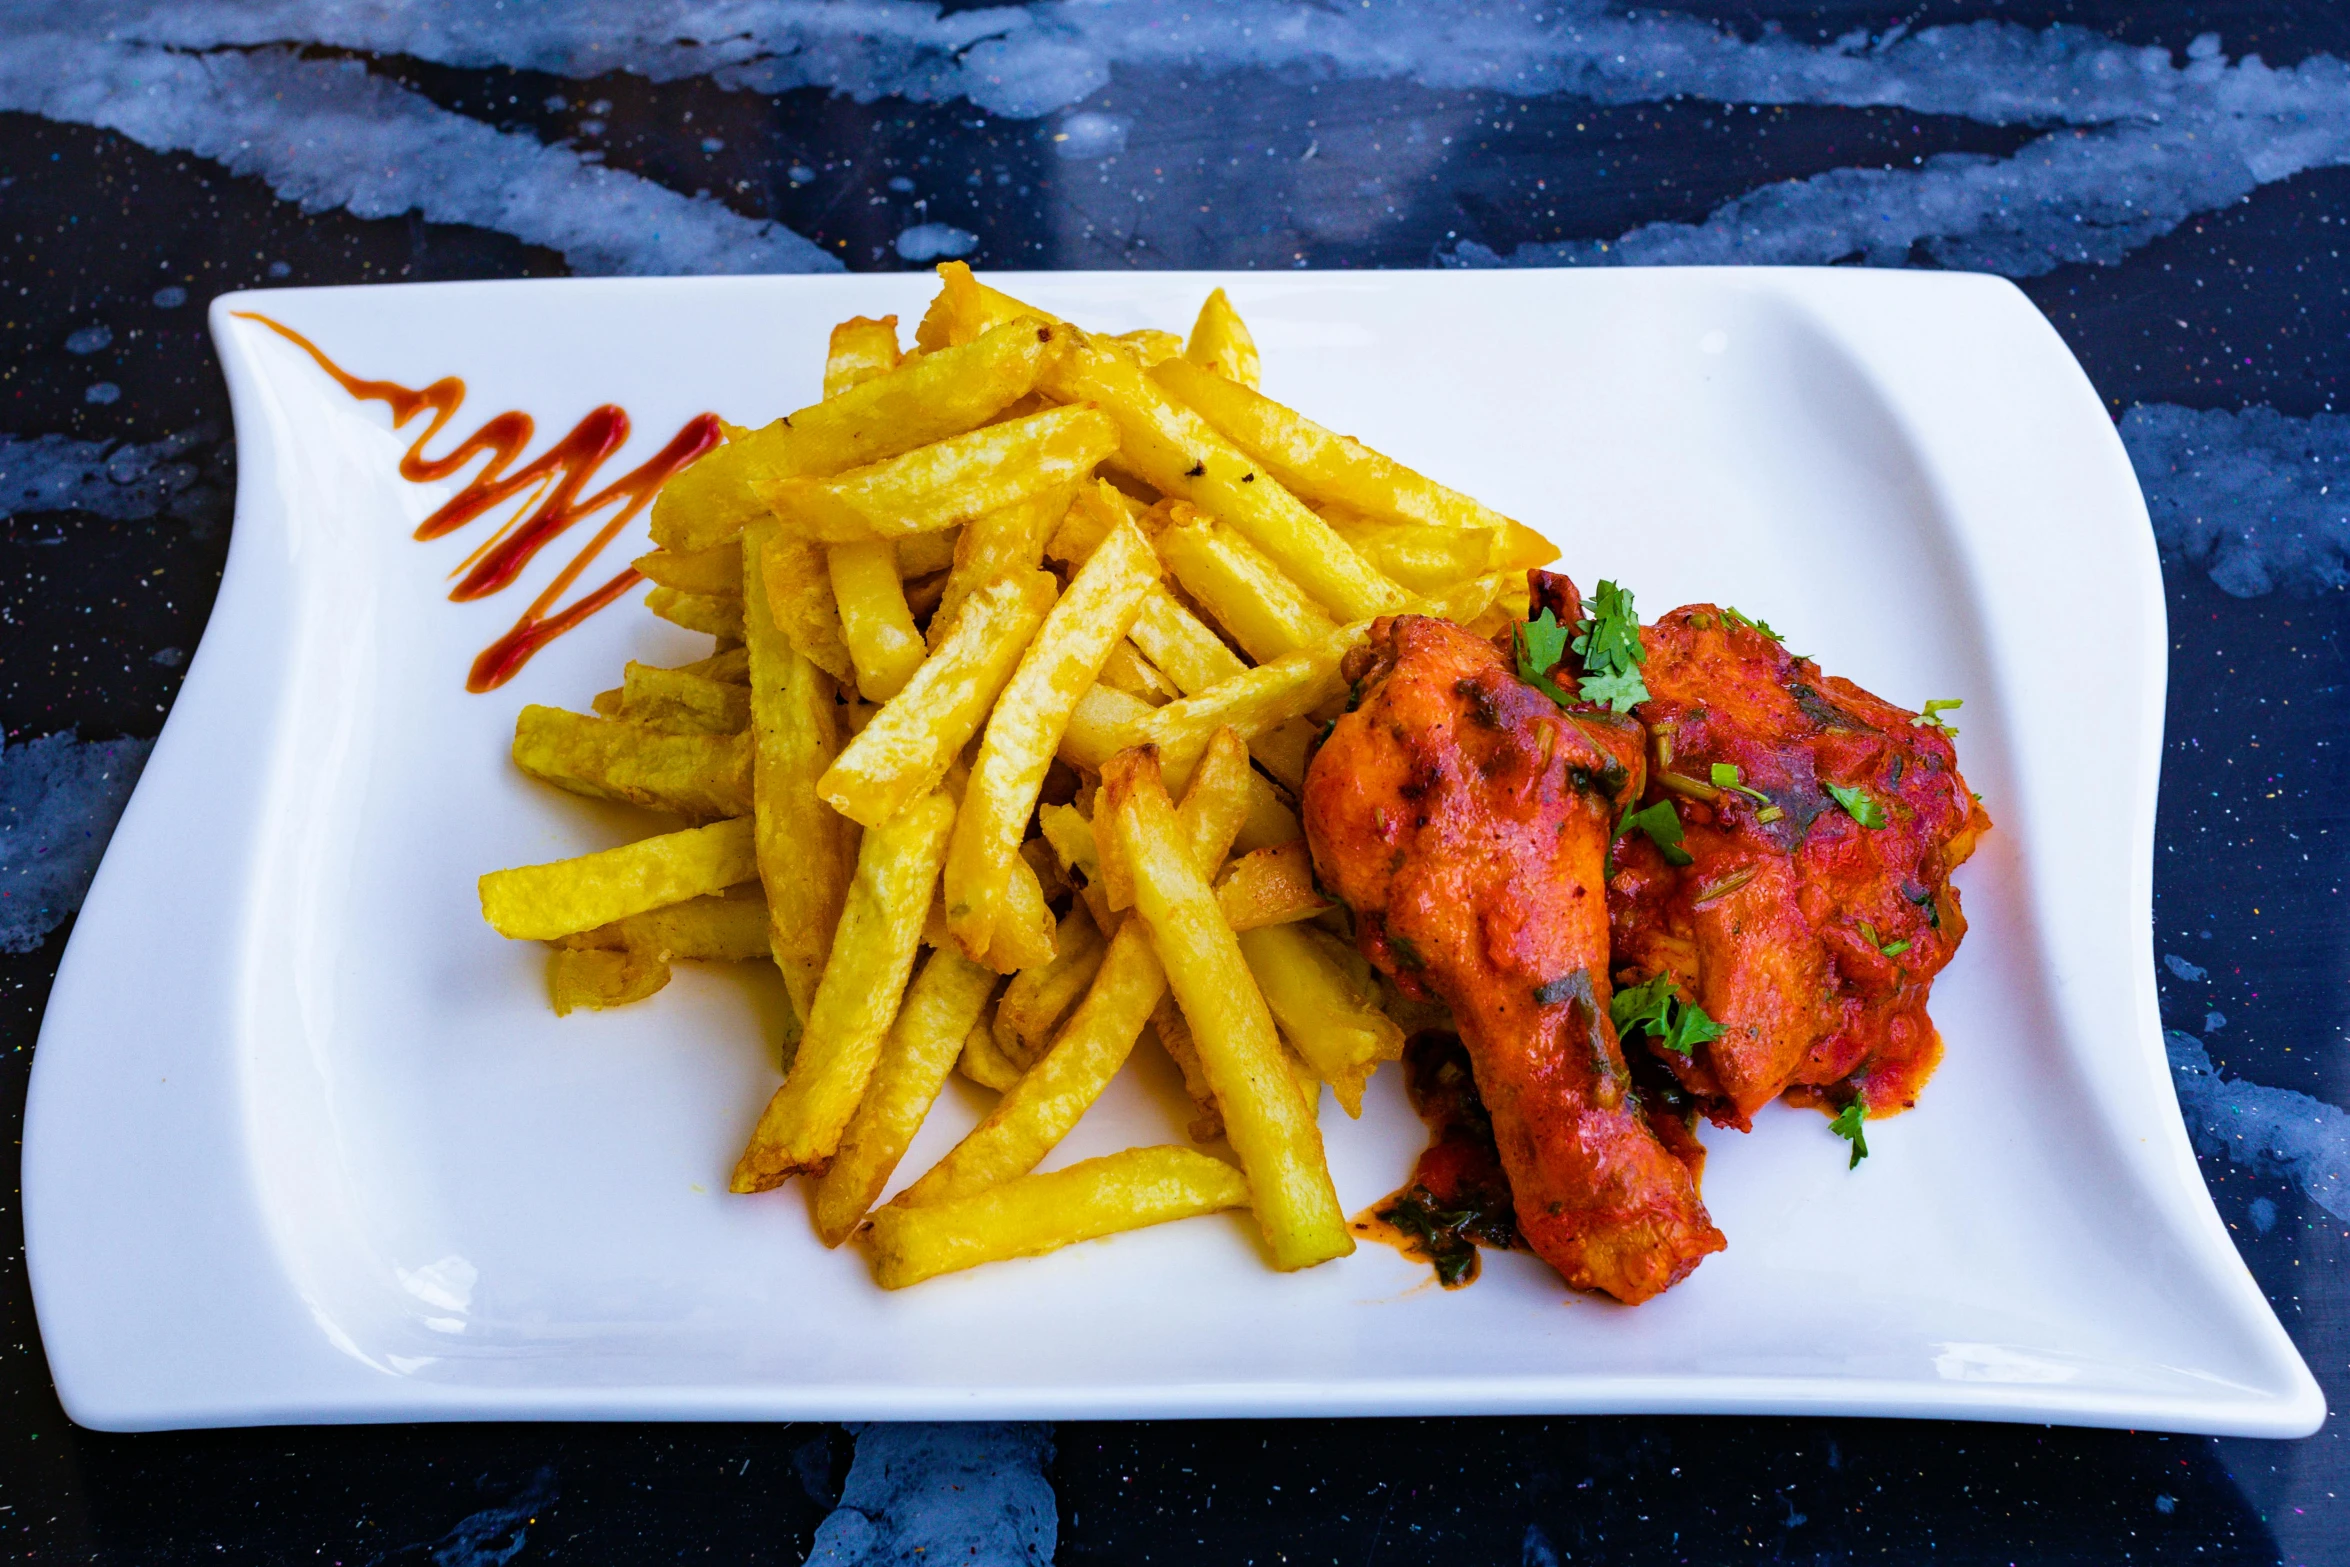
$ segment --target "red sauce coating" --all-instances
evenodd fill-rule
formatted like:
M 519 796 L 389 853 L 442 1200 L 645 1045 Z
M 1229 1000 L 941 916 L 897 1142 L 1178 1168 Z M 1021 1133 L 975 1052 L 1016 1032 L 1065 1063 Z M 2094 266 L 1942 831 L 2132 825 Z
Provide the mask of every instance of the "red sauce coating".
M 606 460 L 626 442 L 631 427 L 625 410 L 614 404 L 599 405 L 537 458 L 513 467 L 534 436 L 535 422 L 528 413 L 510 409 L 491 418 L 442 456 L 428 457 L 424 450 L 453 419 L 467 395 L 463 379 L 447 375 L 421 388 L 355 376 L 338 365 L 305 335 L 257 312 L 238 312 L 299 346 L 354 399 L 386 403 L 396 430 L 429 409 L 430 420 L 399 461 L 401 478 L 420 483 L 448 479 L 482 456 L 487 459 L 467 486 L 418 525 L 413 537 L 426 542 L 449 534 L 520 494 L 538 499 L 508 519 L 457 568 L 460 578 L 448 596 L 459 603 L 486 597 L 510 586 L 538 552 L 579 522 L 609 508 L 613 513 L 505 633 L 477 656 L 466 683 L 470 692 L 487 692 L 507 682 L 538 650 L 615 601 L 644 578 L 632 566 L 558 609 L 557 602 L 669 479 L 722 440 L 717 416 L 705 412 L 688 421 L 658 454 L 610 483 L 582 496 Z

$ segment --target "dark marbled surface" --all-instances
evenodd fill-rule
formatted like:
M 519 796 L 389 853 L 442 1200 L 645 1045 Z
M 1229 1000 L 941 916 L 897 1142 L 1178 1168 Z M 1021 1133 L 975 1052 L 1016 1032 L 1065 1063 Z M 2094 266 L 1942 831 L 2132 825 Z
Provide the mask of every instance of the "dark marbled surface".
M 2062 331 L 2122 423 L 2163 541 L 2174 651 L 2152 934 L 2186 1113 L 2222 1216 L 2332 1399 L 2350 1382 L 2350 1054 L 2345 557 L 2350 550 L 2350 263 L 2350 14 L 2330 3 L 1841 1 L 1628 12 L 1592 5 L 1103 5 L 994 10 L 897 4 L 472 7 L 432 4 L 15 4 L 0 21 L 0 1062 L 12 1119 L 78 889 L 204 625 L 223 557 L 234 462 L 202 305 L 231 287 L 589 272 L 899 268 L 958 251 L 982 267 L 1339 267 L 1759 260 L 1990 268 L 2013 275 Z M 73 1429 L 49 1392 L 7 1204 L 0 1556 L 31 1561 L 180 1562 L 862 1561 L 1115 1562 L 2350 1561 L 2350 1468 L 2335 1428 L 2294 1444 L 1930 1423 L 1692 1419 L 1080 1424 L 1035 1428 L 481 1426 L 107 1436 Z

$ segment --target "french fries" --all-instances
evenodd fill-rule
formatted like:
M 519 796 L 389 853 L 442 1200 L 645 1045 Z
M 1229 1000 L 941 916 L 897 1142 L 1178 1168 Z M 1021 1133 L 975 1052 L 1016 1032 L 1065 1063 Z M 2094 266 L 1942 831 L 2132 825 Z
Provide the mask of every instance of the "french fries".
M 1297 1269 L 1349 1254 L 1354 1247 L 1325 1162 L 1319 1130 L 1295 1088 L 1270 1012 L 1183 836 L 1159 778 L 1156 758 L 1146 751 L 1105 779 L 1104 808 L 1114 849 L 1129 865 L 1138 919 L 1147 927 L 1193 1036 L 1194 1044 L 1255 1198 L 1257 1219 L 1278 1268 Z
M 1251 1207 L 1278 1268 L 1308 1267 L 1352 1250 L 1316 1121 L 1323 1082 L 1358 1116 L 1368 1080 L 1424 1019 L 1374 982 L 1320 889 L 1294 808 L 1319 735 L 1346 695 L 1341 666 L 1378 614 L 1433 613 L 1491 635 L 1525 610 L 1524 570 L 1555 553 L 1536 532 L 1262 395 L 1256 341 L 1222 289 L 1207 297 L 1186 340 L 1158 327 L 1096 335 L 1001 292 L 950 262 L 904 356 L 893 317 L 842 321 L 825 344 L 821 400 L 759 429 L 738 428 L 664 488 L 652 510 L 646 610 L 717 639 L 710 656 L 671 668 L 632 661 L 587 714 L 531 705 L 518 715 L 513 755 L 522 771 L 564 790 L 665 812 L 687 824 L 612 850 L 483 876 L 484 919 L 503 936 L 548 942 L 548 997 L 558 1014 L 646 1002 L 680 959 L 775 963 L 792 1003 L 785 1071 L 738 1154 L 730 1189 L 761 1192 L 806 1175 L 814 1231 L 828 1247 L 861 1238 L 882 1288 L 1222 1208 Z M 1242 1168 L 1186 1147 L 1143 1147 L 1038 1174 L 1150 1031 L 1184 1073 L 1193 1141 L 1227 1140 Z M 900 1178 L 906 1152 L 956 1070 L 996 1100 L 935 1167 Z

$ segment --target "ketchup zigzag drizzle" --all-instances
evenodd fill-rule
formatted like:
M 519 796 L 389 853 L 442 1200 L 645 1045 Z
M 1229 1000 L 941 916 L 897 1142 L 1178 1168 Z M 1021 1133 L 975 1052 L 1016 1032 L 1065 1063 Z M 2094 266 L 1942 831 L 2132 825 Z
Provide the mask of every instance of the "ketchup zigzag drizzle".
M 450 478 L 484 453 L 489 458 L 466 488 L 424 520 L 412 535 L 421 542 L 441 538 L 524 491 L 544 491 L 538 505 L 510 519 L 456 569 L 463 574 L 448 596 L 460 602 L 486 597 L 509 586 L 539 551 L 575 524 L 611 506 L 619 508 L 504 634 L 477 657 L 468 675 L 467 691 L 483 693 L 507 682 L 539 649 L 612 603 L 644 578 L 632 566 L 558 610 L 554 604 L 671 477 L 721 441 L 716 415 L 698 414 L 653 458 L 585 498 L 580 495 L 608 457 L 626 442 L 630 429 L 627 413 L 614 403 L 598 406 L 538 458 L 507 472 L 532 439 L 536 424 L 528 413 L 512 410 L 496 414 L 442 457 L 426 457 L 424 449 L 453 418 L 467 395 L 463 379 L 447 375 L 420 389 L 353 376 L 305 336 L 265 315 L 238 311 L 300 347 L 354 399 L 387 404 L 395 431 L 428 408 L 433 416 L 399 461 L 399 474 L 412 483 Z

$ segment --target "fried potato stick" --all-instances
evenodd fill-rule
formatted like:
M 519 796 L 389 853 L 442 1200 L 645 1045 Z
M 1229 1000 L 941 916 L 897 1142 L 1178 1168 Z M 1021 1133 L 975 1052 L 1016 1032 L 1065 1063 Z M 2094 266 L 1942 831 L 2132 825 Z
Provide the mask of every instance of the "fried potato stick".
M 900 578 L 895 547 L 885 540 L 831 545 L 825 552 L 841 630 L 853 663 L 857 688 L 869 701 L 884 702 L 901 691 L 928 652 L 922 633 L 916 628 Z
M 871 718 L 816 785 L 820 797 L 843 815 L 869 827 L 889 818 L 915 797 L 934 789 L 983 721 L 1056 597 L 1056 583 L 1049 573 L 1034 572 L 997 579 L 968 600 L 949 633 L 904 688 Z
M 1369 972 L 1350 951 L 1323 931 L 1292 923 L 1265 925 L 1237 933 L 1240 950 L 1281 1032 L 1318 1078 L 1330 1085 L 1348 1116 L 1360 1119 L 1364 1085 L 1379 1063 L 1400 1058 L 1404 1044 L 1403 1031 L 1379 1008 Z
M 742 640 L 741 600 L 737 597 L 684 592 L 671 587 L 655 587 L 647 595 L 645 605 L 653 614 L 683 628 L 733 640 Z
M 787 478 L 754 480 L 753 489 L 799 533 L 826 544 L 895 538 L 953 527 L 1035 496 L 1074 485 L 1118 446 L 1118 427 L 1092 408 L 1061 407 L 990 425 L 825 479 Z
M 822 384 L 822 397 L 829 399 L 896 369 L 901 360 L 895 315 L 879 318 L 853 317 L 833 328 L 829 339 Z
M 663 668 L 632 661 L 625 666 L 616 715 L 668 732 L 736 734 L 748 728 L 749 700 L 746 685 L 714 679 L 687 669 Z
M 702 820 L 747 815 L 750 809 L 750 745 L 744 735 L 670 734 L 630 720 L 601 718 L 529 704 L 518 713 L 512 757 L 524 772 L 573 793 L 619 801 Z
M 1173 1145 L 1125 1150 L 1048 1173 L 1027 1175 L 950 1203 L 926 1207 L 881 1209 L 873 1217 L 870 1244 L 876 1282 L 895 1290 L 983 1263 L 1044 1254 L 1073 1243 L 1249 1204 L 1249 1186 L 1241 1172 L 1207 1154 Z
M 1355 1248 L 1330 1177 L 1318 1127 L 1298 1093 L 1269 1009 L 1183 835 L 1157 774 L 1155 760 L 1146 751 L 1136 763 L 1115 769 L 1105 777 L 1102 812 L 1116 847 L 1104 851 L 1125 856 L 1133 879 L 1136 913 L 1148 931 L 1193 1034 L 1195 1047 L 1223 1114 L 1228 1138 L 1249 1177 L 1258 1220 L 1277 1267 L 1294 1270 L 1347 1254 Z
M 995 973 L 949 949 L 933 950 L 907 990 L 879 1054 L 866 1090 L 814 1195 L 813 1212 L 819 1235 L 827 1246 L 836 1247 L 851 1235 L 881 1194 L 951 1072 L 996 983 Z
M 821 1174 L 831 1161 L 868 1085 L 882 1045 L 900 1008 L 956 809 L 946 794 L 928 794 L 863 836 L 855 872 L 789 1075 L 770 1100 L 733 1175 L 729 1189 L 739 1193 L 769 1189 L 800 1173 Z
M 1219 906 L 1236 932 L 1313 918 L 1334 906 L 1315 886 L 1309 847 L 1303 838 L 1247 853 L 1234 860 L 1215 884 Z
M 849 846 L 844 825 L 817 796 L 817 781 L 833 763 L 838 748 L 837 707 L 830 679 L 786 640 L 768 611 L 764 573 L 754 567 L 778 525 L 762 517 L 745 528 L 745 574 L 758 862 L 770 915 L 770 945 L 799 1020 L 805 1024 L 830 957 L 830 942 L 847 890 Z
M 663 487 L 651 513 L 652 537 L 665 549 L 683 551 L 708 548 L 738 534 L 746 522 L 768 510 L 751 487 L 754 480 L 833 475 L 975 429 L 1030 393 L 1043 369 L 1067 347 L 1063 335 L 1042 321 L 1008 319 L 954 350 L 920 355 L 889 372 L 754 431 L 728 428 L 726 444 L 705 455 Z
M 1124 1063 L 1166 989 L 1166 977 L 1144 929 L 1131 918 L 1122 922 L 1106 947 L 1089 989 L 1042 1059 L 1026 1070 L 975 1128 L 933 1168 L 893 1200 L 901 1206 L 948 1200 L 1032 1170 L 1067 1134 Z M 1184 851 L 1208 867 L 1220 862 L 1246 807 L 1243 781 L 1249 772 L 1245 750 L 1234 735 L 1225 735 L 1210 747 L 1185 798 L 1180 822 Z
M 1250 332 L 1221 287 L 1212 290 L 1200 308 L 1182 356 L 1185 360 L 1246 387 L 1255 388 L 1261 384 L 1261 358 Z
M 625 949 L 667 960 L 745 961 L 770 957 L 768 913 L 761 889 L 752 883 L 736 887 L 724 895 L 704 896 L 630 916 L 563 939 L 562 946 L 571 949 Z
M 632 567 L 655 584 L 691 593 L 719 596 L 734 596 L 740 593 L 742 566 L 739 541 L 731 539 L 705 549 L 687 552 L 656 550 L 633 560 Z
M 1209 517 L 1197 516 L 1164 530 L 1155 541 L 1169 571 L 1190 597 L 1211 615 L 1253 660 L 1264 663 L 1320 641 L 1337 630 L 1337 623 L 1274 563 L 1231 528 Z
M 758 874 L 749 821 L 731 820 L 655 836 L 608 850 L 551 863 L 489 872 L 478 881 L 484 919 L 501 934 L 516 939 L 551 940 L 590 930 L 648 910 L 727 889 Z
M 950 571 L 929 626 L 929 645 L 935 648 L 952 627 L 956 615 L 970 594 L 999 577 L 1036 571 L 1043 559 L 1045 537 L 1069 509 L 1067 488 L 1058 486 L 976 518 L 961 529 L 948 564 Z M 901 561 L 923 541 L 937 535 L 916 534 L 897 540 Z
M 1123 637 L 1160 574 L 1159 559 L 1137 528 L 1127 523 L 1111 534 L 1080 569 L 1043 621 L 993 709 L 958 817 L 943 880 L 948 926 L 967 956 L 985 961 L 994 937 L 1011 868 L 1071 711 Z

